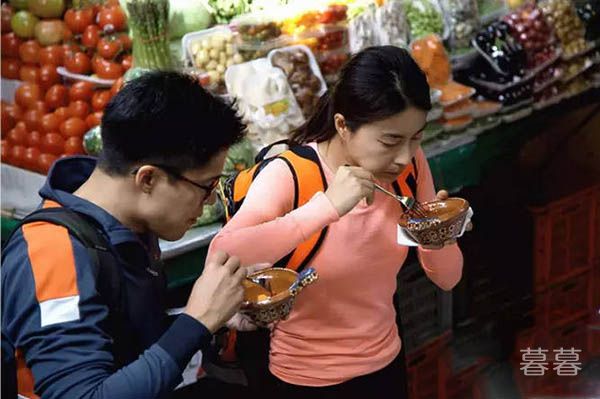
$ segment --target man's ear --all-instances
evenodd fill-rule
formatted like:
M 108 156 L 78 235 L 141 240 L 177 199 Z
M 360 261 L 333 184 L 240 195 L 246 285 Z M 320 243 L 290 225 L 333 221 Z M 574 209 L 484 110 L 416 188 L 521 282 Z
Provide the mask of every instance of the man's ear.
M 158 176 L 158 170 L 156 167 L 149 165 L 144 165 L 138 169 L 134 177 L 135 185 L 143 192 L 147 194 L 151 193 L 156 184 Z

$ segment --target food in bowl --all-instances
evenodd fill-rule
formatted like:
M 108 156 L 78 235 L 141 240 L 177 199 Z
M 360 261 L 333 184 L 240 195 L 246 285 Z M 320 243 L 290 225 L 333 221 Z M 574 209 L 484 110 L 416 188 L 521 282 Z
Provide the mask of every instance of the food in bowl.
M 469 207 L 469 202 L 461 198 L 447 198 L 449 199 L 422 203 L 421 205 L 425 210 L 426 217 L 422 218 L 418 218 L 409 214 L 400 220 L 399 224 L 407 232 L 410 237 L 420 245 L 433 246 L 442 245 L 449 240 L 455 239 L 462 233 Z
M 308 268 L 299 273 L 290 269 L 280 268 L 268 268 L 248 276 L 248 281 L 244 282 L 245 291 L 242 312 L 249 316 L 256 325 L 263 326 L 287 318 L 292 308 L 296 297 L 303 288 L 317 280 L 318 276 L 316 272 L 313 268 Z

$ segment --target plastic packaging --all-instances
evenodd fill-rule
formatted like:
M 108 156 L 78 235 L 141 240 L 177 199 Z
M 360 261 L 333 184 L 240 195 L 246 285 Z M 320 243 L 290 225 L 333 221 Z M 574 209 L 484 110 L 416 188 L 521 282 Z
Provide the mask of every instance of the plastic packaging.
M 110 87 L 114 84 L 115 80 L 103 79 L 96 77 L 88 75 L 75 74 L 70 72 L 64 67 L 57 67 L 57 73 L 62 76 L 68 79 L 78 81 L 84 81 L 92 83 L 99 87 Z
M 329 82 L 336 79 L 337 75 L 348 60 L 349 56 L 348 51 L 344 49 L 327 52 L 323 52 L 316 55 L 320 69 L 326 81 Z
M 400 47 L 406 47 L 409 42 L 409 36 L 410 30 L 403 7 L 402 0 L 387 0 L 382 6 L 377 9 L 375 14 L 376 26 L 378 37 L 378 41 L 380 45 L 394 45 Z
M 474 108 L 474 102 L 468 98 L 458 102 L 452 105 L 445 107 L 443 112 L 444 118 L 448 120 L 452 119 L 461 118 L 467 116 L 472 116 Z
M 448 81 L 445 85 L 437 87 L 442 91 L 442 95 L 440 99 L 441 106 L 447 107 L 469 98 L 473 96 L 476 91 L 474 88 L 467 86 L 461 84 L 453 81 Z
M 459 118 L 449 119 L 444 119 L 440 120 L 445 132 L 454 132 L 462 130 L 468 126 L 473 122 L 473 118 L 468 115 Z
M 490 101 L 486 100 L 483 98 L 479 98 L 473 102 L 472 116 L 475 118 L 483 118 L 500 112 L 502 108 L 502 104 L 498 102 Z
M 450 61 L 441 39 L 438 35 L 433 34 L 429 34 L 413 41 L 410 46 L 412 56 L 422 70 L 426 74 L 428 82 L 430 86 L 437 87 L 445 84 L 451 79 L 451 72 Z
M 208 78 L 208 86 L 213 87 L 217 92 L 220 88 L 224 89 L 224 75 L 226 70 L 229 66 L 241 63 L 243 59 L 235 50 L 233 43 L 233 35 L 230 29 L 226 26 L 219 26 L 210 29 L 186 34 L 182 39 L 182 48 L 186 61 L 186 66 L 192 66 Z
M 406 14 L 410 29 L 411 38 L 418 38 L 424 35 L 431 34 L 436 34 L 445 39 L 448 37 L 448 31 L 445 26 L 444 21 L 443 14 L 440 6 L 436 0 L 408 0 L 405 2 Z
M 375 4 L 371 3 L 363 12 L 352 19 L 348 22 L 349 44 L 351 53 L 356 53 L 365 48 L 378 45 L 378 36 L 376 26 L 376 20 L 375 16 L 376 8 Z
M 315 52 L 336 50 L 348 47 L 349 35 L 347 27 L 343 25 L 320 25 L 295 36 L 294 41 L 295 43 L 305 45 Z
M 228 93 L 236 99 L 236 104 L 248 125 L 248 138 L 256 147 L 261 147 L 282 139 L 287 138 L 290 131 L 300 126 L 305 120 L 288 83 L 284 72 L 279 68 L 272 66 L 267 58 L 232 66 L 226 71 L 225 80 Z
M 284 20 L 282 26 L 282 30 L 284 34 L 292 36 L 303 34 L 305 31 L 309 31 L 320 25 L 335 25 L 344 24 L 347 18 L 347 6 L 342 4 L 332 4 L 324 6 L 316 5 L 312 3 L 306 4 L 296 4 L 293 6 L 288 6 L 289 13 Z
M 307 47 L 300 45 L 296 45 L 274 50 L 269 53 L 268 59 L 272 65 L 283 70 L 296 99 L 305 117 L 311 116 L 320 97 L 327 91 L 327 87 L 317 63 L 312 53 Z
M 480 26 L 480 21 L 478 7 L 476 0 L 442 0 L 442 3 L 448 23 L 450 46 L 454 49 L 459 49 L 469 47 L 472 38 L 478 30 Z
M 501 120 L 505 123 L 511 123 L 524 118 L 530 115 L 533 111 L 533 107 L 526 107 L 514 112 L 507 115 L 503 115 Z
M 444 113 L 444 109 L 440 106 L 434 106 L 428 113 L 426 118 L 427 122 L 429 122 L 437 120 L 442 117 Z

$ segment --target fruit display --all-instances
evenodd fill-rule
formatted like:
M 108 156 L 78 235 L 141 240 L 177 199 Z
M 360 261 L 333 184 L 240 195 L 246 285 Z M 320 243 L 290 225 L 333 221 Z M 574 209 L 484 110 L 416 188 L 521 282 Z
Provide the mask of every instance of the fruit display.
M 502 103 L 487 100 L 483 97 L 479 97 L 472 103 L 473 105 L 471 115 L 475 118 L 481 118 L 488 117 L 501 111 L 502 107 Z
M 409 36 L 410 30 L 402 2 L 402 0 L 387 0 L 382 6 L 378 8 L 375 15 L 377 31 L 379 36 L 378 41 L 380 45 L 394 45 L 400 47 L 406 47 L 409 42 Z
M 469 47 L 471 39 L 479 29 L 479 15 L 477 2 L 474 0 L 443 0 L 442 4 L 448 21 L 450 44 L 452 48 L 457 49 Z
M 473 96 L 476 92 L 474 88 L 469 86 L 464 85 L 454 81 L 450 80 L 445 84 L 437 87 L 441 90 L 442 94 L 440 98 L 440 102 L 442 106 L 447 107 L 469 98 Z
M 459 117 L 452 119 L 448 119 L 442 118 L 439 122 L 442 126 L 445 132 L 453 132 L 462 130 L 468 127 L 474 121 L 473 117 L 469 115 Z
M 295 42 L 299 44 L 303 44 L 310 48 L 314 52 L 318 52 L 335 50 L 346 47 L 348 44 L 348 30 L 345 26 L 325 25 L 320 25 L 297 36 Z
M 445 38 L 445 31 L 443 15 L 440 7 L 436 0 L 409 0 L 405 2 L 406 15 L 410 28 L 410 36 L 414 39 L 433 33 Z
M 317 65 L 312 54 L 308 48 L 303 48 L 300 46 L 294 46 L 277 50 L 271 53 L 269 57 L 272 65 L 283 70 L 287 78 L 296 100 L 306 118 L 311 116 L 318 102 L 319 98 L 327 89 Z
M 317 58 L 320 69 L 326 81 L 330 82 L 335 79 L 342 68 L 348 60 L 349 56 L 348 52 L 344 49 L 341 49 L 328 52 L 324 52 L 317 54 Z
M 281 28 L 284 34 L 292 36 L 302 35 L 304 32 L 312 30 L 316 27 L 324 25 L 336 26 L 345 24 L 347 17 L 347 6 L 340 4 L 332 4 L 316 8 L 311 4 L 307 7 L 305 6 L 290 10 L 289 14 L 283 21 Z
M 281 23 L 275 15 L 271 15 L 267 13 L 255 13 L 253 14 L 248 14 L 237 18 L 232 21 L 231 26 L 237 34 L 237 38 L 241 43 L 257 45 L 278 39 L 282 34 Z
M 563 68 L 560 66 L 555 66 L 553 65 L 541 71 L 535 76 L 534 85 L 534 92 L 539 92 L 543 90 L 547 87 L 559 80 L 563 74 Z
M 443 111 L 443 115 L 445 119 L 454 119 L 472 115 L 474 110 L 474 103 L 469 97 L 456 103 L 448 106 L 444 107 Z
M 577 77 L 590 68 L 594 64 L 591 58 L 587 57 L 580 57 L 569 61 L 564 62 L 562 65 L 564 72 L 561 78 L 562 82 L 565 83 L 570 81 Z
M 560 41 L 563 48 L 563 52 L 566 57 L 570 57 L 581 52 L 586 50 L 588 45 L 584 39 L 585 31 L 582 21 L 578 18 L 575 10 L 572 4 L 569 0 L 543 0 L 539 5 L 548 23 L 554 27 L 557 36 Z
M 233 34 L 227 28 L 215 28 L 186 35 L 185 40 L 188 54 L 194 67 L 208 75 L 209 84 L 213 84 L 218 86 L 220 93 L 224 88 L 224 75 L 226 70 L 229 66 L 243 62 L 242 56 L 236 52 L 233 43 Z
M 558 58 L 560 51 L 555 44 L 555 37 L 553 31 L 544 18 L 541 10 L 532 4 L 527 4 L 521 8 L 505 16 L 504 21 L 509 25 L 512 36 L 518 41 L 525 51 L 527 59 L 527 68 L 530 70 L 543 66 L 554 61 Z
M 496 21 L 478 32 L 472 42 L 477 51 L 481 54 L 498 73 L 510 76 L 525 76 L 526 56 L 522 46 L 510 35 L 510 27 L 505 21 Z
M 473 81 L 472 82 L 478 93 L 489 100 L 501 103 L 505 108 L 513 106 L 517 104 L 526 103 L 530 102 L 533 97 L 533 81 L 529 80 L 521 83 L 512 85 L 505 89 L 501 89 Z
M 600 2 L 593 0 L 576 1 L 576 10 L 585 27 L 585 38 L 589 41 L 600 39 Z

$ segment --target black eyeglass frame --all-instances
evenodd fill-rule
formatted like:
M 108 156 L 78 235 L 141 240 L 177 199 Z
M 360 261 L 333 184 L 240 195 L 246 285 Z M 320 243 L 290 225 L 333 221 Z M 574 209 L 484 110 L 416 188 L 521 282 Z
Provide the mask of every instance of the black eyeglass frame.
M 193 181 L 190 179 L 182 175 L 171 167 L 165 165 L 157 164 L 148 164 L 151 166 L 161 169 L 171 176 L 179 180 L 184 181 L 207 192 L 206 198 L 210 197 L 215 190 L 219 186 L 220 177 L 215 179 L 210 185 L 203 185 Z M 138 167 L 131 172 L 132 175 L 134 175 L 138 172 L 140 168 Z

